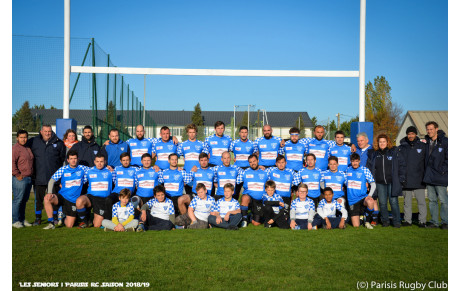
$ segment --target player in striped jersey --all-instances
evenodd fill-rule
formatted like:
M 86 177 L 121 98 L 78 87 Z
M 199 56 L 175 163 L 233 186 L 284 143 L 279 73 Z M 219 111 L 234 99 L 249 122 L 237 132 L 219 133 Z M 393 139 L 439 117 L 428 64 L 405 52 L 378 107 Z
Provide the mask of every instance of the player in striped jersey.
M 193 198 L 189 206 L 187 213 L 179 216 L 176 219 L 176 225 L 183 226 L 190 229 L 203 229 L 208 228 L 208 218 L 216 202 L 207 192 L 205 185 L 201 183 L 197 183 L 196 188 L 197 195 Z
M 193 178 L 192 185 L 193 185 L 191 193 L 197 194 L 196 189 L 197 183 L 201 183 L 205 185 L 207 191 L 207 195 L 211 195 L 213 186 L 214 176 L 214 170 L 210 168 L 209 169 L 208 159 L 208 155 L 204 153 L 200 153 L 199 158 L 200 168 L 197 168 L 195 165 L 190 172 Z
M 121 232 L 126 231 L 134 231 L 138 225 L 138 220 L 134 219 L 134 207 L 130 200 L 131 192 L 128 188 L 123 188 L 119 193 L 119 202 L 115 203 L 112 207 L 112 220 L 104 219 L 102 222 L 102 226 L 104 226 L 104 231 L 108 231 L 108 230 Z
M 169 163 L 168 159 L 170 154 L 176 153 L 177 147 L 171 139 L 170 141 L 170 130 L 167 126 L 163 126 L 160 130 L 161 139 L 157 140 L 157 142 L 153 145 L 152 150 L 152 158 L 155 162 L 155 165 L 159 167 L 159 169 L 164 170 L 169 168 Z
M 345 222 L 348 216 L 346 209 L 333 198 L 334 194 L 332 188 L 326 187 L 324 190 L 324 196 L 325 198 L 321 200 L 317 208 L 317 213 L 314 218 L 315 223 L 319 225 L 326 229 L 332 229 L 336 228 L 345 229 Z M 340 211 L 340 215 L 336 212 Z
M 265 221 L 264 226 L 268 228 L 272 227 L 277 226 L 282 229 L 289 229 L 290 227 L 288 219 L 288 210 L 281 196 L 275 193 L 276 184 L 273 180 L 268 180 L 265 184 L 265 193 L 262 198 L 263 204 L 263 214 Z
M 276 157 L 281 153 L 281 148 L 286 143 L 280 137 L 276 137 L 272 135 L 272 127 L 268 124 L 263 127 L 263 135 L 265 136 L 259 138 L 254 141 L 254 147 L 256 148 L 260 161 L 260 165 L 263 169 L 275 166 L 276 161 Z
M 276 162 L 276 167 L 269 168 L 267 171 L 269 180 L 273 180 L 276 184 L 276 188 L 275 193 L 281 196 L 281 197 L 289 210 L 291 202 L 292 191 L 292 187 L 295 186 L 294 183 L 295 172 L 290 169 L 286 169 L 286 160 L 284 156 L 278 155 Z
M 235 165 L 230 165 L 231 158 L 229 152 L 223 152 L 221 159 L 223 164 L 212 168 L 214 172 L 214 186 L 216 190 L 216 193 L 214 197 L 216 201 L 223 197 L 224 197 L 224 186 L 229 183 L 235 186 L 237 182 L 237 177 L 243 173 L 242 169 Z M 234 193 L 234 198 L 239 193 Z
M 316 207 L 321 199 L 320 197 L 321 193 L 320 188 L 320 183 L 323 181 L 320 169 L 316 168 L 315 164 L 316 162 L 316 158 L 314 154 L 310 153 L 306 156 L 307 167 L 298 172 L 294 177 L 294 182 L 293 180 L 294 185 L 298 185 L 301 183 L 305 183 L 308 187 L 308 197 L 314 201 Z
M 141 210 L 142 212 L 137 230 L 139 232 L 146 230 L 170 230 L 174 228 L 175 216 L 174 206 L 172 201 L 166 197 L 165 188 L 161 185 L 159 185 L 154 188 L 154 198 L 150 199 L 146 204 L 144 204 Z
M 224 197 L 218 200 L 214 205 L 211 213 L 208 218 L 208 223 L 214 227 L 224 228 L 230 230 L 238 230 L 238 225 L 241 220 L 241 213 L 240 206 L 237 200 L 233 199 L 232 196 L 234 192 L 234 186 L 230 183 L 224 184 Z
M 301 183 L 298 187 L 296 194 L 297 198 L 293 201 L 291 205 L 290 216 L 290 225 L 291 229 L 307 229 L 309 230 L 316 229 L 316 225 L 315 225 L 313 220 L 315 215 L 315 206 L 314 201 L 307 197 L 308 191 L 308 185 Z
M 345 196 L 344 187 L 346 184 L 346 176 L 344 172 L 338 170 L 338 158 L 334 156 L 328 157 L 328 162 L 329 170 L 323 171 L 321 173 L 322 179 L 324 182 L 324 187 L 328 187 L 332 188 L 334 195 L 334 199 L 345 208 Z
M 230 145 L 232 141 L 231 137 L 227 135 L 224 135 L 225 128 L 225 124 L 221 121 L 217 121 L 214 126 L 215 130 L 215 134 L 207 137 L 205 140 L 205 146 L 203 151 L 209 155 L 209 161 L 210 167 L 214 167 L 218 165 L 222 165 L 221 157 L 224 152 L 228 152 Z
M 344 172 L 345 172 L 350 164 L 350 162 L 351 148 L 348 146 L 344 144 L 344 141 L 345 135 L 342 130 L 341 132 L 340 130 L 335 132 L 335 139 L 336 145 L 331 147 L 330 150 L 330 155 L 338 158 L 338 170 Z
M 86 166 L 78 165 L 78 153 L 74 150 L 70 150 L 67 154 L 67 165 L 60 168 L 54 173 L 48 183 L 48 193 L 44 199 L 44 205 L 48 218 L 49 224 L 44 229 L 55 229 L 55 221 L 57 221 L 57 209 L 59 206 L 63 206 L 63 211 L 66 216 L 65 221 L 65 226 L 71 228 L 74 224 L 77 216 L 76 205 L 76 200 L 81 194 L 83 184 L 87 183 L 85 172 L 89 169 Z M 54 184 L 59 181 L 62 186 L 58 194 L 53 194 Z
M 313 153 L 316 157 L 316 167 L 323 171 L 327 170 L 328 159 L 330 152 L 330 148 L 334 147 L 336 142 L 329 140 L 324 140 L 323 138 L 325 133 L 325 129 L 322 125 L 318 125 L 314 127 L 314 132 L 315 138 L 302 138 L 299 142 L 304 144 L 308 149 L 308 153 Z
M 303 144 L 299 142 L 299 138 L 300 130 L 296 127 L 294 127 L 289 130 L 290 136 L 290 140 L 286 142 L 284 147 L 280 149 L 280 153 L 284 155 L 286 159 L 287 163 L 286 168 L 291 169 L 297 172 L 303 168 L 303 163 L 304 157 L 308 152 L 308 148 Z

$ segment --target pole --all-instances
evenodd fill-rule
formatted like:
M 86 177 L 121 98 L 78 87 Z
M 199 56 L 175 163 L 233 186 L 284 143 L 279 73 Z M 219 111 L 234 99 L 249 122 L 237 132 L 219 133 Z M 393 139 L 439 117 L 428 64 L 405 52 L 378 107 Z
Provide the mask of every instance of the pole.
M 359 67 L 359 121 L 364 123 L 365 119 L 365 41 L 366 19 L 366 0 L 361 0 L 360 5 L 360 53 L 359 60 L 360 58 Z
M 339 113 L 335 116 L 337 116 L 337 130 L 340 130 L 340 113 Z
M 248 138 L 250 135 L 250 122 L 249 117 L 250 119 L 250 112 L 249 114 L 250 110 L 250 105 L 248 105 Z
M 68 120 L 69 116 L 70 96 L 70 89 L 70 68 L 71 70 L 70 63 L 70 0 L 64 0 L 64 81 L 63 104 L 63 118 Z
M 143 125 L 145 129 L 145 112 L 146 96 L 146 76 L 144 73 L 144 96 L 143 111 Z
M 236 113 L 236 108 L 234 104 L 234 113 L 233 118 L 234 116 L 233 121 L 233 140 L 235 140 L 235 129 Z

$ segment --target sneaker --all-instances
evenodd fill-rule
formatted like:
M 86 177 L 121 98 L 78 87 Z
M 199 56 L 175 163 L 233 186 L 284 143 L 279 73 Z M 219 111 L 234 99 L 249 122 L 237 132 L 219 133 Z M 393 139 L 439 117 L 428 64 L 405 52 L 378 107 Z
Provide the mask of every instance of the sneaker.
M 18 221 L 14 223 L 13 222 L 12 227 L 17 228 L 22 228 L 25 226 L 19 221 Z
M 374 221 L 374 219 L 371 223 L 372 226 L 377 226 L 377 221 Z
M 369 229 L 373 229 L 373 226 L 368 222 L 366 222 L 365 225 L 366 228 Z
M 239 228 L 237 226 L 231 225 L 226 229 L 229 230 L 238 230 Z
M 438 228 L 438 225 L 431 223 L 429 223 L 425 226 L 428 228 Z
M 136 232 L 144 232 L 145 230 L 143 222 L 142 224 L 139 224 L 136 230 Z
M 54 220 L 54 224 L 57 225 L 59 225 L 59 221 L 58 220 Z
M 448 224 L 442 224 L 441 227 L 441 229 L 446 230 L 448 230 Z
M 426 228 L 426 224 L 424 223 L 420 223 L 419 226 L 419 228 Z
M 33 224 L 33 226 L 36 226 L 41 225 L 41 220 L 42 219 L 36 218 Z
M 31 227 L 33 225 L 26 220 L 23 221 L 23 226 L 27 227 Z
M 178 229 L 183 229 L 186 227 L 184 226 L 175 225 L 175 228 Z
M 382 222 L 382 227 L 386 227 L 390 226 L 390 223 L 388 222 Z
M 50 223 L 45 227 L 42 229 L 55 229 L 55 225 L 51 223 Z
M 294 230 L 300 230 L 300 226 L 296 225 L 294 228 Z
M 104 228 L 104 232 L 115 231 L 106 227 Z
M 80 222 L 77 228 L 81 229 L 86 228 L 89 226 L 84 222 Z
M 241 225 L 242 228 L 247 227 L 247 223 L 248 225 L 247 221 L 243 221 L 242 220 Z
M 412 223 L 410 223 L 406 221 L 405 221 L 400 225 L 404 227 L 408 226 L 412 226 Z
M 63 224 L 63 219 L 61 218 L 62 219 L 58 219 L 58 221 L 57 225 L 60 226 Z
M 313 226 L 312 229 L 313 230 L 317 230 L 317 226 Z

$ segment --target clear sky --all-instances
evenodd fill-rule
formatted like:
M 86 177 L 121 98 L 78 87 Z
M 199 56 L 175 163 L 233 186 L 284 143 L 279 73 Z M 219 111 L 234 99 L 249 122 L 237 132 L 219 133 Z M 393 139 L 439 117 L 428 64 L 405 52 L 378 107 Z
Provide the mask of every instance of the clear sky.
M 359 0 L 295 1 L 256 0 L 252 1 L 123 1 L 116 0 L 104 1 L 73 0 L 71 7 L 71 37 L 95 38 L 101 48 L 111 55 L 112 62 L 119 67 L 204 68 L 227 69 L 319 70 L 359 70 Z M 436 0 L 426 1 L 393 0 L 381 1 L 368 0 L 366 24 L 366 83 L 378 76 L 385 76 L 392 88 L 392 98 L 406 110 L 448 110 L 448 8 L 447 1 Z M 305 78 L 158 76 L 148 76 L 147 81 L 147 109 L 164 110 L 192 110 L 195 103 L 200 102 L 203 110 L 233 110 L 233 105 L 255 104 L 257 109 L 272 111 L 305 111 L 321 120 L 334 119 L 337 112 L 355 117 L 358 113 L 358 78 Z M 22 35 L 63 36 L 63 0 L 43 1 L 13 0 L 12 34 Z M 143 76 L 130 75 L 126 77 L 138 97 L 143 97 Z M 55 82 L 58 92 L 62 92 L 62 82 Z M 62 108 L 62 101 L 58 100 L 56 107 Z M 13 110 L 20 105 L 13 100 Z

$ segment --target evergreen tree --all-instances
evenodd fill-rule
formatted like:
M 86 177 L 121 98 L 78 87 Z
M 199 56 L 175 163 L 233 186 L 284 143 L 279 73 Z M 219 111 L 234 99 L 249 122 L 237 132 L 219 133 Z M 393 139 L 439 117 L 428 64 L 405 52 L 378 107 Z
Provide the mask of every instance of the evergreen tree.
M 29 132 L 38 132 L 40 129 L 40 121 L 38 117 L 34 117 L 29 107 L 29 102 L 25 101 L 19 110 L 18 109 L 12 118 L 12 131 L 16 132 L 21 129 L 27 130 Z
M 205 140 L 204 129 L 204 123 L 201 108 L 200 103 L 197 103 L 194 108 L 194 111 L 191 118 L 192 123 L 196 125 L 198 127 L 197 138 L 199 140 L 203 141 Z
M 299 114 L 298 118 L 297 118 L 294 126 L 298 128 L 299 128 L 300 132 L 299 137 L 301 139 L 306 137 L 305 127 L 303 119 L 302 114 Z

